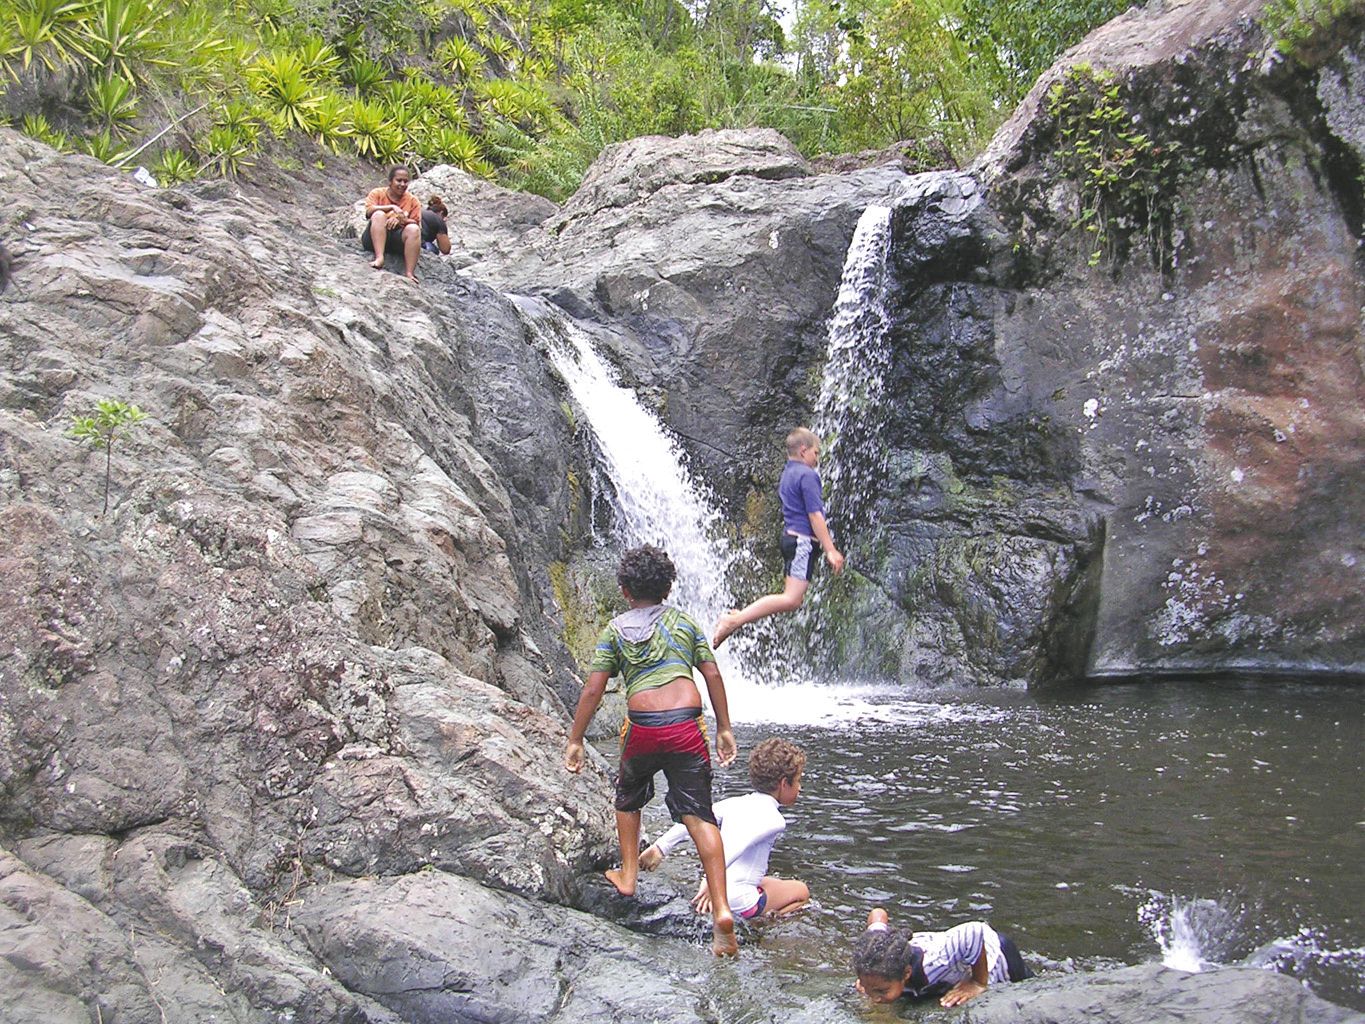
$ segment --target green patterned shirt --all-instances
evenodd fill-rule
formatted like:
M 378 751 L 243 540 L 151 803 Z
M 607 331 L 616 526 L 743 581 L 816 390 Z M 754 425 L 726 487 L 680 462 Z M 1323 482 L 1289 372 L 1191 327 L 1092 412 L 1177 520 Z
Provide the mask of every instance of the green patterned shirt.
M 695 621 L 684 612 L 669 606 L 654 606 L 661 609 L 651 629 L 640 629 L 641 614 L 652 614 L 655 609 L 635 609 L 613 620 L 602 632 L 589 668 L 590 672 L 605 671 L 610 676 L 621 675 L 625 683 L 627 700 L 637 692 L 663 686 L 680 677 L 691 678 L 694 666 L 717 660 L 706 637 Z M 627 625 L 622 620 L 633 620 Z

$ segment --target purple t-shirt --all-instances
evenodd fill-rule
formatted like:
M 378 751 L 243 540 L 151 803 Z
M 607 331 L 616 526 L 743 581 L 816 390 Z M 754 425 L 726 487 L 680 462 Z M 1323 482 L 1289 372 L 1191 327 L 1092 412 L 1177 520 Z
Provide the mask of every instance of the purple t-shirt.
M 799 460 L 789 459 L 782 472 L 779 483 L 779 495 L 783 512 L 785 530 L 807 537 L 813 537 L 809 516 L 813 512 L 824 513 L 821 491 L 821 481 L 818 472 Z

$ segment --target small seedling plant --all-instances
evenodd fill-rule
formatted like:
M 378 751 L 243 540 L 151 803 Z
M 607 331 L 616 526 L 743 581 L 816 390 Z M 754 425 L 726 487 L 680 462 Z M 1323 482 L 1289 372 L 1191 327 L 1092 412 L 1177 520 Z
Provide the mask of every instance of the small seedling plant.
M 117 442 L 128 439 L 135 428 L 147 418 L 145 413 L 134 404 L 112 399 L 98 401 L 93 415 L 73 415 L 70 436 L 78 440 L 104 449 L 106 460 L 102 516 L 108 512 L 113 447 Z

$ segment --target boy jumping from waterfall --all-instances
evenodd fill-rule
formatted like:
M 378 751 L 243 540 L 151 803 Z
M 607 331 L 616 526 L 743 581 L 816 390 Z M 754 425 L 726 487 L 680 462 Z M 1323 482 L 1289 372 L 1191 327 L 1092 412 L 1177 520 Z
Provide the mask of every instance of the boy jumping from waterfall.
M 819 553 L 823 550 L 834 574 L 841 573 L 845 560 L 843 554 L 835 547 L 825 520 L 821 481 L 817 471 L 820 449 L 819 439 L 811 430 L 801 427 L 793 430 L 786 438 L 787 458 L 778 486 L 784 521 L 780 544 L 784 560 L 784 588 L 782 592 L 761 597 L 741 610 L 731 610 L 721 617 L 713 637 L 713 646 L 718 647 L 737 629 L 744 625 L 775 614 L 795 611 L 802 605 Z
M 611 677 L 620 673 L 626 686 L 627 718 L 622 730 L 622 750 L 614 804 L 622 865 L 605 873 L 621 895 L 634 896 L 638 877 L 641 810 L 654 794 L 654 775 L 662 770 L 669 784 L 665 802 L 674 821 L 687 828 L 702 861 L 713 920 L 713 950 L 719 957 L 737 954 L 733 917 L 727 898 L 724 849 L 711 798 L 712 770 L 707 747 L 700 693 L 692 676 L 693 668 L 702 672 L 716 719 L 716 757 L 724 767 L 737 756 L 723 680 L 702 630 L 684 611 L 663 604 L 677 573 L 667 553 L 648 544 L 625 552 L 616 576 L 630 610 L 612 619 L 599 639 L 573 721 L 565 753 L 565 768 L 577 774 L 584 765 L 584 736 Z

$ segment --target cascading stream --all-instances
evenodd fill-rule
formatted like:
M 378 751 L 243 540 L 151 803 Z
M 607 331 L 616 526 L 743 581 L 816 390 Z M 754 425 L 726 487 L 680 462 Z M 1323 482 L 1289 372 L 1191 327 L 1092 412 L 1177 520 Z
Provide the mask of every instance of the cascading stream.
M 601 474 L 610 480 L 617 541 L 624 547 L 650 542 L 667 549 L 679 572 L 669 601 L 689 611 L 708 631 L 735 600 L 726 582 L 732 569 L 746 554 L 729 543 L 713 494 L 688 471 L 681 446 L 599 355 L 588 332 L 563 313 L 533 299 L 515 297 L 530 330 L 539 338 L 593 434 Z M 755 638 L 752 634 L 733 636 L 717 654 L 725 677 L 732 720 L 834 725 L 867 716 L 877 717 L 881 710 L 865 702 L 873 688 L 829 688 L 791 677 L 779 690 L 746 671 L 746 655 L 757 659 Z
M 853 532 L 868 527 L 868 514 L 878 481 L 884 478 L 886 444 L 881 435 L 884 383 L 892 360 L 886 340 L 889 317 L 887 309 L 888 263 L 892 208 L 873 204 L 862 213 L 847 253 L 834 309 L 829 323 L 826 359 L 813 429 L 826 442 L 820 465 L 827 499 L 827 517 L 835 533 L 835 542 L 847 556 Z M 823 565 L 807 596 L 805 607 L 792 626 L 797 635 L 791 639 L 809 652 L 808 662 L 831 675 L 840 669 L 832 641 L 840 624 L 827 622 L 821 607 L 830 590 L 832 573 Z M 849 568 L 856 571 L 856 558 Z
M 887 260 L 891 230 L 891 208 L 874 204 L 866 209 L 860 219 L 846 257 L 840 286 L 829 328 L 826 360 L 813 428 L 826 442 L 821 469 L 829 496 L 829 515 L 843 523 L 859 522 L 885 467 L 885 442 L 879 437 L 882 418 L 877 415 L 882 400 L 885 376 L 890 367 L 890 354 L 884 340 L 889 320 L 886 304 Z

